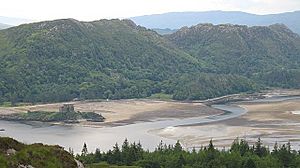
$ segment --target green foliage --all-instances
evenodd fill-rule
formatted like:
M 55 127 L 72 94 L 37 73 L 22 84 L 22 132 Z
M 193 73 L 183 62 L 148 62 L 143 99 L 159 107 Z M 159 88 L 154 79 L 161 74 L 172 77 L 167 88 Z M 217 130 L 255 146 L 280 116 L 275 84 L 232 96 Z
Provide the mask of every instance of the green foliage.
M 16 150 L 22 150 L 20 149 L 24 148 L 25 145 L 11 138 L 7 137 L 0 137 L 0 153 L 5 153 L 8 149 L 12 149 L 12 148 Z
M 19 102 L 45 102 L 68 101 L 75 98 L 84 99 L 113 99 L 136 98 L 143 98 L 158 94 L 165 94 L 165 87 L 171 87 L 172 93 L 176 93 L 175 97 L 182 99 L 189 98 L 179 86 L 174 87 L 165 85 L 165 83 L 171 82 L 179 82 L 176 76 L 181 76 L 182 74 L 212 71 L 204 61 L 195 58 L 176 47 L 163 37 L 152 31 L 136 25 L 132 22 L 128 20 L 103 20 L 87 23 L 69 19 L 43 22 L 24 25 L 0 31 L 0 102 L 10 102 L 14 105 Z M 224 94 L 231 93 L 231 91 L 218 94 L 203 93 L 202 88 L 194 99 L 211 97 Z M 186 81 L 182 87 L 186 88 L 193 84 Z
M 144 150 L 140 143 L 129 143 L 126 138 L 120 149 L 117 143 L 112 149 L 106 152 L 102 152 L 98 149 L 93 153 L 87 152 L 87 144 L 84 144 L 82 154 L 75 157 L 81 161 L 89 168 L 135 168 L 139 167 L 144 168 L 226 168 L 280 168 L 284 167 L 289 168 L 298 168 L 300 164 L 300 152 L 292 151 L 290 143 L 285 144 L 281 146 L 275 145 L 272 151 L 264 146 L 259 138 L 253 147 L 249 146 L 247 141 L 243 139 L 236 139 L 229 150 L 220 150 L 214 147 L 212 139 L 207 147 L 202 147 L 198 150 L 194 149 L 191 151 L 184 150 L 179 141 L 174 145 L 166 145 L 161 142 L 156 149 L 152 152 Z M 66 167 L 70 168 L 77 167 L 76 163 L 72 155 L 58 146 L 51 146 L 40 144 L 35 144 L 29 145 L 23 144 L 10 138 L 0 137 L 0 167 L 18 167 L 18 165 L 30 165 L 36 167 L 62 168 Z M 6 153 L 8 149 L 15 149 L 17 153 L 8 155 Z
M 86 167 L 89 168 L 138 168 L 140 167 L 132 166 L 120 166 L 107 164 L 106 162 L 102 162 L 100 163 L 96 163 L 87 165 Z
M 253 80 L 262 85 L 280 87 L 299 88 L 299 68 L 300 40 L 299 36 L 293 33 L 283 25 L 274 25 L 267 27 L 251 27 L 232 25 L 221 25 L 215 26 L 208 24 L 200 25 L 189 28 L 183 28 L 175 33 L 164 37 L 151 30 L 138 26 L 129 20 L 103 20 L 91 22 L 81 22 L 71 19 L 64 19 L 23 25 L 3 30 L 0 30 L 0 104 L 14 106 L 21 102 L 56 102 L 69 101 L 73 99 L 121 99 L 150 97 L 168 99 L 171 94 L 173 99 L 183 100 L 188 99 L 205 99 L 228 94 L 257 90 Z
M 299 89 L 300 87 L 300 69 L 292 69 L 288 70 L 282 69 L 278 69 L 276 70 L 275 70 L 261 74 L 257 74 L 253 77 L 258 81 L 261 81 L 262 83 L 268 86 L 286 88 L 295 88 Z
M 163 93 L 158 93 L 154 94 L 147 98 L 152 99 L 167 100 L 171 100 L 172 99 L 172 95 Z
M 300 61 L 299 57 L 300 53 L 300 37 L 283 25 L 277 24 L 266 27 L 262 26 L 247 27 L 247 26 L 225 24 L 224 25 L 200 24 L 189 28 L 185 27 L 174 33 L 166 36 L 166 37 L 180 48 L 187 52 L 191 55 L 200 60 L 205 61 L 211 71 L 218 73 L 232 74 L 236 74 L 248 77 L 265 86 L 289 88 L 299 88 L 300 74 Z
M 17 167 L 22 164 L 23 165 L 30 165 L 34 167 L 38 167 L 59 168 L 66 168 L 64 167 L 72 168 L 76 168 L 77 165 L 72 155 L 65 151 L 61 147 L 57 146 L 50 146 L 39 144 L 26 145 L 18 142 L 10 138 L 0 137 L 0 167 Z M 16 150 L 16 154 L 7 155 L 6 153 L 8 149 L 12 149 Z
M 154 152 L 145 151 L 141 147 L 138 151 L 135 143 L 130 144 L 126 138 L 120 150 L 117 143 L 112 151 L 104 152 L 101 153 L 101 161 L 95 161 L 95 157 L 99 156 L 99 151 L 88 155 L 78 155 L 77 158 L 90 167 L 114 167 L 110 165 L 129 166 L 134 165 L 143 168 L 279 168 L 286 167 L 295 168 L 299 167 L 300 154 L 290 149 L 290 144 L 288 143 L 275 149 L 271 152 L 262 144 L 260 139 L 258 139 L 254 146 L 250 147 L 245 139 L 236 139 L 229 150 L 219 150 L 214 147 L 212 139 L 207 147 L 201 148 L 197 151 L 194 149 L 191 151 L 184 151 L 179 141 L 173 146 L 160 143 Z M 139 155 L 139 157 L 133 157 Z
M 197 71 L 200 69 L 200 62 L 169 44 L 166 40 L 154 32 L 141 27 L 137 26 L 132 22 L 127 20 L 104 20 L 87 23 L 69 19 L 70 20 L 60 20 L 23 25 L 9 29 L 0 31 L 0 93 L 1 101 L 22 102 L 43 102 L 64 101 L 71 100 L 75 98 L 88 99 L 104 99 L 109 98 L 114 99 L 148 97 L 153 93 L 160 92 L 155 89 L 156 84 L 174 73 Z
M 72 121 L 76 121 L 80 119 L 84 119 L 92 121 L 96 121 L 100 122 L 104 121 L 104 117 L 102 115 L 92 112 L 56 112 L 36 111 L 32 111 L 34 112 L 29 111 L 26 113 L 19 113 L 8 115 L 2 116 L 1 120 L 2 119 L 6 120 L 29 121 L 38 121 L 47 122 Z
M 300 37 L 285 26 L 280 24 L 277 24 L 266 27 L 267 26 L 256 26 L 250 27 L 239 25 L 224 24 L 220 25 L 206 24 L 200 24 L 189 28 L 183 27 L 178 31 L 166 37 L 180 48 L 184 50 L 196 58 L 206 62 L 210 68 L 219 73 L 230 73 L 251 76 L 257 73 L 263 73 L 279 69 L 294 69 L 299 68 L 300 62 L 299 56 L 300 52 Z
M 194 100 L 212 98 L 229 94 L 254 91 L 258 88 L 253 82 L 246 78 L 241 76 L 235 75 L 228 75 L 200 73 L 191 73 L 189 74 L 185 74 L 177 76 L 163 83 L 163 89 L 166 93 L 173 94 L 173 99 L 180 100 L 187 100 L 185 99 Z

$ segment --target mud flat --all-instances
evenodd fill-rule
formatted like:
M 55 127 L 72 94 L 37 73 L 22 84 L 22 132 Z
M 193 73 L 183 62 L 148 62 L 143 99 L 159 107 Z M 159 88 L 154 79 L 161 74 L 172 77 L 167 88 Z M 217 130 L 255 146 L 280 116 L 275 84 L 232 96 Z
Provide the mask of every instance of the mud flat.
M 263 142 L 271 147 L 277 142 L 280 144 L 290 141 L 294 149 L 300 149 L 300 116 L 298 112 L 300 111 L 300 97 L 291 98 L 287 96 L 284 100 L 282 97 L 278 97 L 278 99 L 272 98 L 268 102 L 267 100 L 241 103 L 243 102 L 234 104 L 246 109 L 248 112 L 238 117 L 220 121 L 203 124 L 199 124 L 188 126 L 182 126 L 167 128 L 157 130 L 153 130 L 150 132 L 166 138 L 179 139 L 187 148 L 195 147 L 199 147 L 207 144 L 210 139 L 213 139 L 215 144 L 219 147 L 229 147 L 234 139 L 237 137 L 244 138 L 253 143 L 260 137 L 262 138 Z
M 83 122 L 80 124 L 87 125 L 99 126 L 104 125 L 117 125 L 132 124 L 138 122 L 148 121 L 169 119 L 176 118 L 186 118 L 215 115 L 223 113 L 223 111 L 217 110 L 200 103 L 189 103 L 174 101 L 165 101 L 142 99 L 137 100 L 133 99 L 131 100 L 119 100 L 105 101 L 91 102 L 85 101 L 67 102 L 74 104 L 75 110 L 83 112 L 94 112 L 103 115 L 106 119 L 104 123 Z M 14 107 L 10 107 L 6 108 L 2 107 L 0 109 L 0 115 L 7 115 L 17 113 L 24 113 L 28 111 L 50 111 L 48 112 L 58 111 L 58 108 L 65 103 L 56 103 L 54 104 L 43 104 L 31 106 Z
M 228 147 L 236 137 L 246 138 L 248 141 L 253 142 L 260 136 L 264 143 L 272 146 L 275 142 L 284 143 L 290 140 L 294 149 L 299 149 L 300 135 L 300 115 L 294 112 L 300 111 L 300 100 L 296 98 L 294 94 L 292 98 L 286 96 L 276 98 L 277 94 L 270 93 L 270 99 L 265 99 L 232 104 L 214 105 L 215 109 L 198 102 L 179 102 L 175 101 L 143 100 L 125 100 L 94 102 L 83 101 L 77 102 L 72 102 L 77 110 L 82 112 L 87 111 L 93 111 L 102 114 L 107 120 L 103 123 L 85 123 L 65 125 L 54 125 L 47 123 L 38 122 L 28 123 L 0 121 L 0 127 L 6 131 L 0 132 L 0 136 L 9 136 L 26 143 L 39 142 L 47 144 L 57 144 L 65 147 L 66 149 L 70 147 L 79 153 L 84 142 L 88 144 L 89 150 L 93 150 L 98 147 L 104 150 L 110 149 L 117 142 L 121 144 L 126 137 L 131 141 L 141 141 L 143 145 L 146 149 L 154 149 L 161 140 L 169 144 L 175 143 L 178 139 L 186 147 L 199 147 L 202 145 L 207 145 L 209 140 L 212 138 L 217 146 L 222 147 Z M 52 111 L 56 110 L 65 103 L 58 103 L 54 104 L 43 104 L 39 105 L 8 108 L 0 108 L 1 115 L 30 111 Z
M 64 125 L 60 124 L 52 124 L 41 122 L 32 122 L 28 123 L 9 121 L 0 121 L 0 128 L 6 129 L 4 132 L 0 132 L 0 136 L 7 136 L 12 137 L 22 142 L 26 143 L 39 142 L 47 144 L 57 144 L 66 148 L 72 147 L 75 152 L 81 152 L 83 142 L 87 143 L 90 151 L 99 147 L 103 150 L 111 149 L 116 142 L 120 144 L 127 138 L 131 141 L 141 141 L 143 146 L 147 149 L 153 150 L 161 140 L 169 144 L 174 144 L 176 140 L 165 138 L 149 133 L 148 130 L 157 129 L 175 126 L 183 124 L 197 123 L 204 118 L 223 114 L 225 112 L 197 103 L 188 103 L 171 101 L 141 100 L 122 100 L 120 101 L 98 102 L 74 102 L 75 110 L 86 111 L 93 111 L 101 113 L 110 122 L 99 123 L 99 125 L 92 125 L 96 123 L 85 123 Z M 63 105 L 60 103 L 58 104 L 52 104 L 31 106 L 12 108 L 5 108 L 2 110 L 8 109 L 11 113 L 30 110 L 52 111 Z

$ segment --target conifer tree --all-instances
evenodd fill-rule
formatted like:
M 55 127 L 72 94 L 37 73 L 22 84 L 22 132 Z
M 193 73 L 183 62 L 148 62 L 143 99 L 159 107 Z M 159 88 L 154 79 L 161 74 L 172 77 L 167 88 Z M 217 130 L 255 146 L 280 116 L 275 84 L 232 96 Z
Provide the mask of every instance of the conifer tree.
M 82 151 L 82 155 L 85 156 L 87 155 L 88 151 L 86 143 L 84 143 Z

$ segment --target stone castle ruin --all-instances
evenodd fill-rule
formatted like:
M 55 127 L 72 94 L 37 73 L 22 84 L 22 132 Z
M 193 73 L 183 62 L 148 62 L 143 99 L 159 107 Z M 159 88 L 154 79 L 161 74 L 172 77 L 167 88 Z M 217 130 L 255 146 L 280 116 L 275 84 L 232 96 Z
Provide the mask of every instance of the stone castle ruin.
M 75 112 L 74 105 L 72 104 L 63 104 L 63 106 L 59 107 L 59 112 L 64 113 L 74 113 Z
M 59 107 L 59 112 L 62 113 L 63 113 L 64 121 L 65 122 L 71 122 L 69 123 L 80 122 L 77 120 L 85 119 L 86 121 L 97 122 L 103 122 L 105 119 L 102 115 L 94 112 L 85 112 L 75 111 L 74 104 L 63 104 L 63 106 Z

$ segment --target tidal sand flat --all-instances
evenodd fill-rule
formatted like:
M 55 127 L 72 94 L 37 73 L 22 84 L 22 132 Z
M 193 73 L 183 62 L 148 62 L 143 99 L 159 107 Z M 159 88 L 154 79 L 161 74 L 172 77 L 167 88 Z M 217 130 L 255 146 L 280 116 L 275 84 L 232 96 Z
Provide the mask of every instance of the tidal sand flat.
M 241 103 L 235 104 L 241 107 L 245 108 L 248 112 L 238 117 L 216 122 L 187 126 L 181 126 L 150 131 L 153 133 L 166 138 L 179 139 L 187 147 L 199 147 L 208 143 L 209 139 L 213 139 L 215 143 L 218 147 L 229 147 L 234 139 L 237 137 L 244 138 L 251 142 L 255 142 L 259 136 L 261 137 L 265 144 L 272 146 L 275 142 L 284 143 L 291 141 L 292 146 L 299 150 L 300 140 L 300 117 L 296 112 L 300 110 L 300 99 L 288 100 L 276 102 L 261 101 L 263 102 L 256 101 L 254 102 Z
M 273 96 L 271 101 L 253 101 L 231 104 L 207 106 L 201 103 L 170 101 L 148 100 L 122 100 L 95 102 L 81 101 L 73 102 L 76 111 L 93 111 L 101 114 L 106 118 L 105 122 L 99 123 L 85 122 L 77 124 L 71 124 L 65 125 L 61 124 L 53 126 L 51 123 L 41 124 L 43 123 L 27 123 L 0 121 L 0 127 L 5 129 L 0 135 L 13 137 L 22 142 L 40 142 L 48 144 L 58 144 L 67 148 L 74 148 L 74 151 L 80 152 L 82 143 L 86 142 L 89 146 L 89 150 L 99 147 L 105 150 L 110 149 L 116 142 L 122 143 L 125 138 L 136 142 L 141 141 L 147 149 L 154 149 L 161 140 L 167 143 L 173 143 L 179 140 L 186 148 L 206 146 L 210 139 L 214 139 L 214 144 L 219 147 L 228 147 L 236 137 L 245 138 L 252 143 L 259 137 L 263 138 L 264 143 L 271 146 L 277 141 L 281 143 L 291 142 L 297 150 L 299 144 L 300 134 L 300 116 L 291 112 L 300 110 L 300 100 L 280 97 L 276 101 Z M 45 104 L 30 106 L 3 108 L 1 115 L 19 112 L 34 111 L 53 111 L 58 109 L 63 103 L 58 103 L 54 104 Z
M 97 102 L 74 102 L 75 110 L 86 111 L 93 111 L 101 113 L 107 120 L 103 123 L 86 123 L 62 125 L 55 125 L 40 122 L 38 123 L 24 123 L 8 121 L 0 121 L 0 127 L 6 130 L 0 133 L 0 136 L 7 136 L 12 137 L 22 142 L 28 143 L 33 142 L 39 142 L 49 144 L 58 144 L 68 149 L 69 147 L 73 148 L 75 152 L 81 152 L 82 145 L 85 141 L 88 145 L 89 151 L 99 147 L 103 150 L 109 150 L 116 142 L 120 144 L 127 138 L 131 141 L 141 141 L 143 145 L 146 149 L 154 149 L 161 140 L 169 144 L 176 142 L 176 140 L 161 137 L 154 134 L 150 134 L 148 130 L 163 128 L 170 126 L 175 126 L 179 124 L 197 123 L 199 119 L 209 116 L 219 115 L 224 112 L 198 103 L 188 103 L 172 101 L 142 100 L 117 100 L 119 101 Z M 58 109 L 63 103 L 49 104 L 30 106 L 7 108 L 2 108 L 2 112 L 6 109 L 12 113 L 17 112 L 31 110 L 53 111 Z
M 75 110 L 83 112 L 93 112 L 101 114 L 106 118 L 104 123 L 99 123 L 85 122 L 80 124 L 87 125 L 118 125 L 131 124 L 136 122 L 147 121 L 159 120 L 163 119 L 182 118 L 198 117 L 203 116 L 207 116 L 219 114 L 224 112 L 207 106 L 200 103 L 189 103 L 174 101 L 166 101 L 142 99 L 137 100 L 133 99 L 131 100 L 121 100 L 99 101 L 91 102 L 87 101 L 83 101 L 67 102 L 74 104 Z M 52 104 L 44 104 L 29 106 L 0 108 L 0 114 L 4 115 L 23 112 L 24 113 L 28 111 L 43 111 L 58 112 L 59 107 L 60 107 L 65 103 L 56 103 Z

